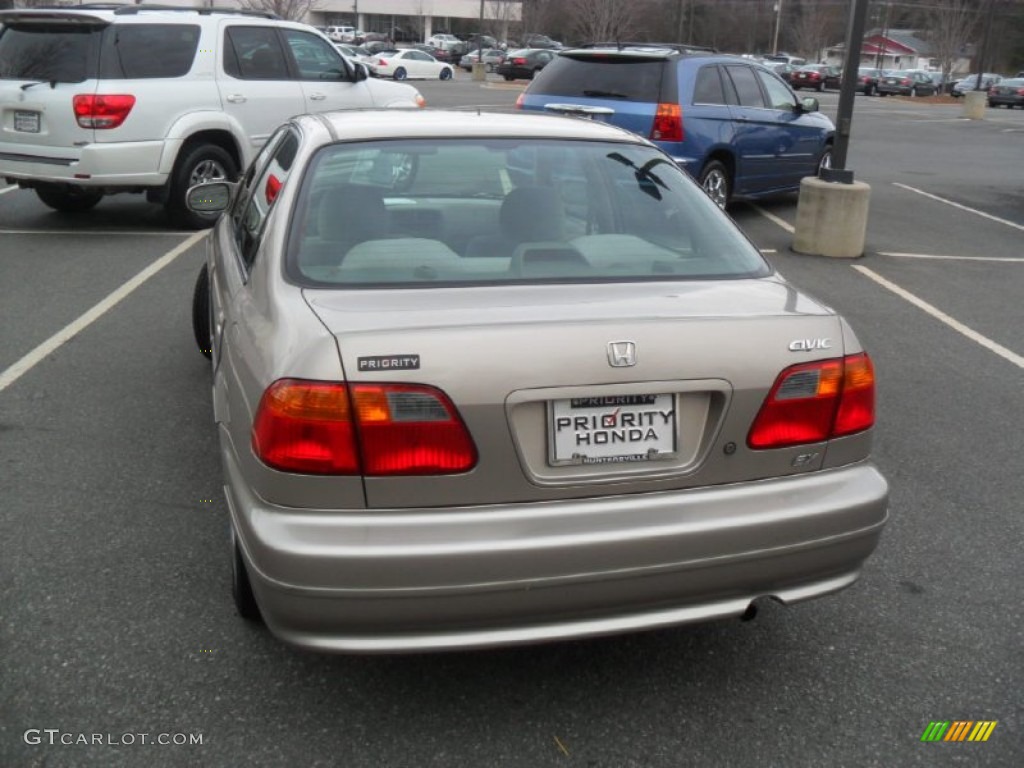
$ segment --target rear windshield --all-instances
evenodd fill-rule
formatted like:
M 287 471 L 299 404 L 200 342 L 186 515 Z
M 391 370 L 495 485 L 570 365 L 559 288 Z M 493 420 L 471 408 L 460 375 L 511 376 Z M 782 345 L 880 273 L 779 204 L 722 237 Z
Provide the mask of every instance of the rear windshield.
M 132 79 L 181 77 L 189 72 L 196 54 L 200 33 L 200 26 L 187 24 L 122 24 L 103 27 L 78 24 L 65 26 L 47 23 L 19 25 L 5 29 L 0 34 L 0 78 L 23 80 L 50 80 L 60 82 L 80 82 L 98 77 L 105 79 Z
M 662 79 L 670 64 L 665 60 L 639 59 L 616 55 L 603 58 L 596 56 L 579 57 L 558 56 L 536 76 L 536 80 L 528 90 L 533 93 L 555 96 L 617 99 L 653 103 L 661 102 Z
M 41 80 L 76 83 L 94 77 L 97 44 L 102 28 L 79 25 L 38 24 L 7 27 L 0 30 L 0 79 L 29 80 Z
M 440 286 L 471 283 L 626 281 L 758 277 L 771 273 L 763 258 L 699 187 L 661 152 L 635 144 L 574 141 L 570 140 L 398 140 L 330 145 L 320 150 L 306 171 L 291 223 L 287 273 L 299 284 L 332 287 Z

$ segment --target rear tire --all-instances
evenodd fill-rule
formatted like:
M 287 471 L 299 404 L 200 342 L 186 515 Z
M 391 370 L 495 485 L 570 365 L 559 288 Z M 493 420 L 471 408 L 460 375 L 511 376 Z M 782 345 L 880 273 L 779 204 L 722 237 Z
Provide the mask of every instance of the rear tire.
M 235 181 L 238 176 L 238 169 L 234 159 L 224 148 L 211 144 L 198 144 L 189 149 L 183 149 L 184 155 L 179 157 L 172 175 L 169 196 L 165 207 L 173 222 L 181 228 L 197 230 L 213 226 L 219 218 L 220 213 L 204 214 L 195 212 L 187 207 L 186 194 L 189 188 L 200 183 L 212 181 Z
M 701 173 L 699 182 L 701 186 L 716 205 L 723 210 L 727 208 L 731 199 L 731 182 L 728 170 L 724 164 L 716 160 L 712 160 L 706 164 Z
M 247 621 L 260 623 L 262 619 L 260 611 L 252 590 L 251 584 L 233 526 L 231 532 L 232 564 L 232 597 L 239 616 Z
M 96 206 L 104 196 L 102 191 L 68 185 L 53 184 L 36 187 L 35 191 L 40 200 L 49 207 L 55 210 L 66 213 L 77 213 L 89 210 Z
M 209 279 L 207 266 L 204 264 L 198 274 L 194 289 L 192 308 L 192 323 L 195 340 L 200 351 L 206 358 L 210 359 L 212 355 L 212 339 Z
M 407 78 L 407 72 L 404 68 L 400 67 L 395 70 L 393 75 L 393 79 L 397 81 L 404 80 Z
M 504 78 L 507 81 L 511 81 L 514 79 L 513 76 L 509 75 L 505 75 Z

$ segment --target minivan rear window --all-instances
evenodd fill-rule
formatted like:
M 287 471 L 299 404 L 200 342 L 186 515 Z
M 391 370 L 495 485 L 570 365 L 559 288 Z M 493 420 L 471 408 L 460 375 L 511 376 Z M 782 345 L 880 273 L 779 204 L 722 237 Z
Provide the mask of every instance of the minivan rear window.
M 81 82 L 93 76 L 96 44 L 102 28 L 79 25 L 56 25 L 47 23 L 12 26 L 0 31 L 0 79 L 52 81 L 70 83 Z
M 537 82 L 530 88 L 530 92 L 553 96 L 614 99 L 652 103 L 661 102 L 662 80 L 669 63 L 665 60 L 638 59 L 619 55 L 603 57 L 597 54 L 578 57 L 558 56 L 536 76 Z

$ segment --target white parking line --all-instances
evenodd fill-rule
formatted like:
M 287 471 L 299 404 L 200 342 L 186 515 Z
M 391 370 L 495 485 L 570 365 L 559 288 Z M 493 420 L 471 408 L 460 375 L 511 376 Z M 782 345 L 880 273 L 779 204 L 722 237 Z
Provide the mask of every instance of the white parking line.
M 90 309 L 32 350 L 0 374 L 0 393 L 62 345 L 80 333 L 180 255 L 189 249 L 207 235 L 206 230 L 195 233 L 123 284 Z
M 1019 224 L 967 206 L 898 182 L 893 182 L 894 186 L 913 192 L 926 197 L 962 210 L 969 212 L 984 218 L 1024 231 L 1024 225 Z
M 878 252 L 881 256 L 916 259 L 945 260 L 953 260 L 995 262 L 1024 263 L 1024 258 L 1020 257 L 982 257 L 951 255 L 942 255 L 896 252 Z
M 769 212 L 757 204 L 751 203 L 747 203 L 754 209 L 767 219 L 791 234 L 795 234 L 795 227 L 776 215 Z
M 13 235 L 46 235 L 53 236 L 57 235 L 82 236 L 97 235 L 108 236 L 123 235 L 156 236 L 166 236 L 181 237 L 183 233 L 174 231 L 155 231 L 103 230 L 66 230 L 54 229 L 48 230 L 26 229 L 10 229 L 0 228 L 0 235 L 8 234 Z
M 1020 368 L 1024 369 L 1024 356 L 1019 355 L 977 332 L 943 312 L 927 302 L 883 277 L 869 268 L 854 264 L 852 268 L 889 290 L 966 337 L 1007 360 Z

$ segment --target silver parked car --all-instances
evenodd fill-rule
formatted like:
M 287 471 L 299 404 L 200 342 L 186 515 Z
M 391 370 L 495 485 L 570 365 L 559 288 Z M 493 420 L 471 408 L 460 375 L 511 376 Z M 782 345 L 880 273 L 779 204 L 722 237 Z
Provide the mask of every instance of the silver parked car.
M 789 604 L 839 591 L 855 582 L 887 519 L 888 484 L 869 459 L 875 411 L 873 363 L 840 316 L 784 280 L 698 186 L 650 141 L 600 122 L 548 115 L 372 110 L 296 117 L 277 130 L 238 184 L 206 183 L 190 189 L 191 204 L 203 212 L 223 211 L 196 286 L 193 315 L 197 342 L 212 358 L 214 407 L 231 521 L 234 595 L 238 611 L 298 647 L 344 652 L 388 652 L 497 646 L 618 633 L 752 614 L 762 597 Z

